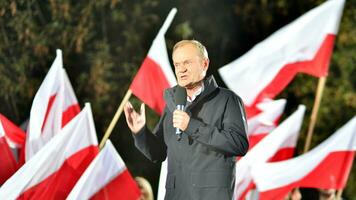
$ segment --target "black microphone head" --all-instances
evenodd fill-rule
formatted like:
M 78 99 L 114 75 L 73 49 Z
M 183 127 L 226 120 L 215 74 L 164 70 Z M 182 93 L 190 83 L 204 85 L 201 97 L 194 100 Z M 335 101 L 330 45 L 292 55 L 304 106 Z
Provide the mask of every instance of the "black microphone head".
M 187 100 L 187 93 L 185 88 L 178 85 L 175 90 L 174 96 L 176 105 L 184 105 L 185 107 Z

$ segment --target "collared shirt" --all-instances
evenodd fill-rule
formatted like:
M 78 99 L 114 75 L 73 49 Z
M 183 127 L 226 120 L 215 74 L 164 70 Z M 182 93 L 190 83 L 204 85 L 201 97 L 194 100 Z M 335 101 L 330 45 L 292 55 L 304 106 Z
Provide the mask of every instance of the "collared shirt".
M 191 98 L 188 96 L 187 97 L 187 102 L 192 103 L 197 97 L 198 96 L 202 93 L 204 89 L 204 85 L 202 81 L 201 86 L 194 94 L 193 94 Z

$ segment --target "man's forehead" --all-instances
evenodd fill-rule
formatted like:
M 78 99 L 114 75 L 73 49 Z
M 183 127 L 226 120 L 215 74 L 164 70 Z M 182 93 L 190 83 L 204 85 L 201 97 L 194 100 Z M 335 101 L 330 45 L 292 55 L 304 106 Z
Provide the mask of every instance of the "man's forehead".
M 183 46 L 181 46 L 176 49 L 173 53 L 172 58 L 173 56 L 173 60 L 178 60 L 183 61 L 189 59 L 195 58 L 195 57 L 199 56 L 199 52 L 198 51 L 195 47 L 194 45 L 190 44 L 186 44 Z

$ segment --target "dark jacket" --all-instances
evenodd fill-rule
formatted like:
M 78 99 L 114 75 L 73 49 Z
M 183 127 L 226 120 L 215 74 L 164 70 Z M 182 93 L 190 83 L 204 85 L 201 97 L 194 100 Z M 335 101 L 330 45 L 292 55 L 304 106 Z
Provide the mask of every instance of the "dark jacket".
M 186 107 L 186 112 L 190 115 L 190 120 L 187 128 L 182 135 L 182 139 L 178 142 L 172 120 L 172 114 L 176 107 L 174 100 L 175 87 L 166 90 L 164 95 L 166 103 L 165 110 L 152 134 L 145 126 L 138 134 L 134 135 L 136 147 L 148 158 L 154 162 L 163 162 L 168 155 L 168 170 L 166 185 L 166 194 L 165 199 L 172 200 L 180 199 L 181 200 L 231 200 L 234 184 L 234 176 L 235 156 L 244 156 L 248 149 L 248 142 L 246 134 L 246 120 L 243 105 L 240 98 L 230 90 L 218 87 L 212 75 L 204 81 L 204 90 L 191 104 Z

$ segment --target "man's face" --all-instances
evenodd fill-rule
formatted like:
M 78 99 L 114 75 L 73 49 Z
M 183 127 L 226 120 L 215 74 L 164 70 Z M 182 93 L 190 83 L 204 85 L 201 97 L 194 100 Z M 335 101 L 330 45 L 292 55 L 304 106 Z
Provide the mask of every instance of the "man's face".
M 205 77 L 206 71 L 208 67 L 209 60 L 201 57 L 197 48 L 192 44 L 185 44 L 177 48 L 173 53 L 173 61 L 175 68 L 175 72 L 179 85 L 188 89 L 193 87 Z

